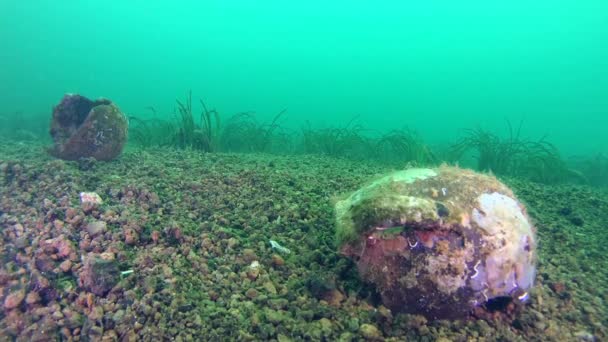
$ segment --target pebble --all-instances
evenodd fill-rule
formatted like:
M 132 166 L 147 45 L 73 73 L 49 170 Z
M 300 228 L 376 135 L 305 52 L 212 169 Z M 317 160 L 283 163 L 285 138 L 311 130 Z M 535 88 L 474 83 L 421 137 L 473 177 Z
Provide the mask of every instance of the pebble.
M 105 221 L 92 221 L 94 222 L 89 222 L 85 228 L 89 235 L 89 236 L 94 237 L 105 232 L 107 229 L 107 225 Z
M 277 337 L 277 341 L 280 342 L 289 342 L 293 341 L 292 339 L 287 336 L 283 334 L 278 334 Z
M 284 259 L 279 255 L 277 254 L 273 254 L 272 257 L 272 265 L 278 267 L 283 266 L 285 263 Z
M 245 262 L 250 263 L 257 259 L 257 256 L 254 250 L 249 248 L 243 249 L 242 256 Z
M 60 268 L 62 272 L 66 273 L 70 271 L 72 266 L 72 262 L 69 260 L 65 260 L 60 264 Z
M 125 311 L 121 309 L 120 309 L 116 311 L 112 317 L 113 321 L 117 323 L 121 322 L 125 314 Z
M 249 288 L 246 292 L 245 294 L 248 298 L 253 299 L 257 297 L 258 296 L 258 292 L 257 290 L 253 288 Z
M 278 324 L 284 321 L 286 318 L 284 315 L 282 310 L 275 310 L 267 309 L 265 313 L 266 317 L 268 321 L 274 324 Z
M 327 318 L 321 318 L 319 321 L 321 328 L 324 334 L 331 334 L 332 328 L 332 322 Z
M 41 298 L 38 292 L 29 292 L 26 297 L 25 300 L 27 304 L 33 304 L 38 303 L 41 299 Z
M 426 325 L 422 325 L 418 330 L 418 331 L 421 336 L 425 336 L 429 334 L 430 332 L 430 330 L 428 326 Z
M 229 248 L 233 248 L 237 246 L 238 246 L 238 240 L 234 238 L 229 238 L 227 242 L 228 242 L 228 246 Z
M 259 275 L 261 270 L 261 266 L 257 260 L 253 260 L 247 270 L 247 276 L 251 281 L 255 281 L 257 279 Z
M 104 314 L 103 309 L 103 308 L 99 306 L 94 306 L 96 307 L 93 307 L 88 315 L 88 318 L 93 321 L 100 320 L 102 319 Z
M 25 290 L 21 289 L 12 292 L 8 294 L 4 301 L 4 308 L 9 310 L 17 307 L 22 303 L 25 298 L 26 292 L 25 294 Z
M 594 335 L 586 331 L 579 331 L 574 334 L 574 336 L 580 341 L 588 341 L 590 342 L 597 341 L 597 340 Z
M 544 331 L 546 328 L 546 324 L 542 321 L 536 321 L 538 322 L 534 322 L 534 327 L 539 330 Z
M 53 221 L 53 225 L 55 229 L 59 230 L 63 228 L 64 226 L 64 222 L 60 220 L 57 219 Z
M 374 340 L 378 341 L 379 340 L 383 340 L 383 338 L 378 329 L 374 325 L 368 324 L 362 324 L 360 327 L 360 332 L 363 337 L 369 340 Z
M 324 300 L 330 305 L 334 307 L 339 307 L 341 303 L 344 299 L 345 298 L 343 294 L 337 289 L 334 289 L 329 291 L 323 296 L 323 300 Z
M 263 286 L 270 294 L 275 295 L 277 294 L 277 291 L 275 285 L 270 281 L 268 281 L 264 283 Z
M 64 316 L 62 312 L 57 310 L 58 311 L 53 312 L 52 317 L 55 320 L 59 320 L 63 318 L 64 318 Z

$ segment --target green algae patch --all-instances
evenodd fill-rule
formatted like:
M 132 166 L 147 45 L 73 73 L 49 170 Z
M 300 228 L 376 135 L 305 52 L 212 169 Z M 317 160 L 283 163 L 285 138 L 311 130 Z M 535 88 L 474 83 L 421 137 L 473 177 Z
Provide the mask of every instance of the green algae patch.
M 358 234 L 377 227 L 384 228 L 400 225 L 402 226 L 408 222 L 420 222 L 424 220 L 433 220 L 437 219 L 435 204 L 431 201 L 408 195 L 407 185 L 431 177 L 438 175 L 433 169 L 410 169 L 391 173 L 363 187 L 343 200 L 337 202 L 335 207 L 337 224 L 336 237 L 337 244 L 341 245 L 356 238 Z

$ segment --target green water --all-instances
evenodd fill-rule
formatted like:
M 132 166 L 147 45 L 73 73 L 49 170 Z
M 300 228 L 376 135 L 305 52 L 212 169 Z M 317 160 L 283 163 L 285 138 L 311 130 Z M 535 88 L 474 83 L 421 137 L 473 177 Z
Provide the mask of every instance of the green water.
M 504 135 L 507 120 L 515 124 L 523 120 L 523 135 L 536 139 L 546 135 L 565 155 L 607 152 L 608 144 L 605 131 L 608 120 L 608 2 L 602 0 L 540 1 L 304 1 L 91 1 L 44 0 L 28 1 L 6 0 L 0 2 L 0 112 L 6 116 L 18 110 L 48 123 L 51 108 L 67 92 L 76 92 L 94 98 L 101 96 L 110 98 L 129 114 L 141 114 L 148 105 L 170 114 L 177 98 L 190 90 L 226 116 L 241 111 L 256 111 L 261 119 L 269 119 L 284 108 L 288 109 L 284 125 L 298 129 L 307 120 L 317 127 L 343 125 L 356 115 L 365 128 L 384 130 L 406 126 L 417 129 L 428 143 L 450 141 L 461 134 L 461 129 L 480 126 Z

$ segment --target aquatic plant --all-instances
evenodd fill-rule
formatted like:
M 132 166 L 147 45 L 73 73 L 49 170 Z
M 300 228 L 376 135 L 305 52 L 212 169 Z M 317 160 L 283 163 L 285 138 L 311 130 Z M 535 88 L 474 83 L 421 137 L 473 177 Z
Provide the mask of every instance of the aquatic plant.
M 480 128 L 474 129 L 467 129 L 463 138 L 452 146 L 453 153 L 457 158 L 461 158 L 464 154 L 470 150 L 477 150 L 477 170 L 482 171 L 491 171 L 496 174 L 508 174 L 512 168 L 513 162 L 513 158 L 520 153 L 522 145 L 518 140 L 518 137 L 511 134 L 507 140 L 502 140 L 496 135 L 490 132 Z
M 580 172 L 583 178 L 585 183 L 593 186 L 604 187 L 608 187 L 608 155 L 603 153 L 599 153 L 594 156 L 580 156 L 571 158 L 569 165 L 574 169 Z
M 430 149 L 414 131 L 404 128 L 405 129 L 393 130 L 384 134 L 377 140 L 376 158 L 388 162 L 410 163 L 419 166 L 436 164 L 438 160 Z
M 345 157 L 353 159 L 367 159 L 373 155 L 375 144 L 373 140 L 363 135 L 363 127 L 358 124 L 355 124 L 357 117 L 355 117 L 343 127 L 333 127 L 321 129 L 313 129 L 309 123 L 302 128 L 301 137 L 300 149 L 303 153 L 310 154 L 318 154 L 335 157 Z
M 217 150 L 218 145 L 217 141 L 220 133 L 220 120 L 218 112 L 214 109 L 209 110 L 203 101 L 199 100 L 202 107 L 198 124 L 195 120 L 192 108 L 192 94 L 190 90 L 184 102 L 176 100 L 178 106 L 177 110 L 178 118 L 178 128 L 175 137 L 176 145 L 180 148 L 187 148 L 209 152 Z
M 511 171 L 513 174 L 536 182 L 547 184 L 552 184 L 575 180 L 582 175 L 569 168 L 565 162 L 561 157 L 558 149 L 548 141 L 542 139 L 538 141 L 526 141 L 522 142 L 521 152 L 513 158 L 513 167 Z
M 152 118 L 146 119 L 134 116 L 129 116 L 129 141 L 143 147 L 154 147 L 171 146 L 173 143 L 173 139 L 176 134 L 177 130 L 176 126 L 172 122 L 158 118 L 156 109 L 153 107 L 147 107 L 146 109 L 152 112 Z
M 246 112 L 238 113 L 229 118 L 223 128 L 219 138 L 220 144 L 223 151 L 232 152 L 269 152 L 279 146 L 276 142 L 280 141 L 289 142 L 289 139 L 279 122 L 282 116 L 286 113 L 286 108 L 274 116 L 270 122 L 266 123 L 260 123 L 256 118 L 254 112 Z
M 465 136 L 452 146 L 452 152 L 456 159 L 462 159 L 465 154 L 471 150 L 476 152 L 477 164 L 477 170 L 491 172 L 497 175 L 505 175 L 522 177 L 534 181 L 544 183 L 554 183 L 563 182 L 577 177 L 576 173 L 569 169 L 561 157 L 557 148 L 551 143 L 542 138 L 536 141 L 520 139 L 521 124 L 515 133 L 509 123 L 509 136 L 504 140 L 492 132 L 479 128 L 466 130 Z
M 11 113 L 0 113 L 0 139 L 8 139 L 22 141 L 37 141 L 49 139 L 48 132 L 48 121 L 46 115 L 42 121 L 41 119 L 41 115 L 27 114 L 22 111 L 15 111 Z

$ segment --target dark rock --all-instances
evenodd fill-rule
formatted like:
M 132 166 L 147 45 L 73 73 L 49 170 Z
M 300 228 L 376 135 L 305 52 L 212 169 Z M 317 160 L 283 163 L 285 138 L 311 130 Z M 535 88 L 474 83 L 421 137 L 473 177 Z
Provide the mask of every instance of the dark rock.
M 89 256 L 85 262 L 84 268 L 80 275 L 80 283 L 86 290 L 100 296 L 105 296 L 117 283 L 120 277 L 120 273 L 116 261 L 102 258 L 98 256 Z
M 307 282 L 307 287 L 313 296 L 318 299 L 322 299 L 327 293 L 335 289 L 335 282 L 330 278 L 325 276 L 317 275 L 312 275 Z
M 78 160 L 82 158 L 94 158 L 98 160 L 112 160 L 120 154 L 127 139 L 128 122 L 125 116 L 115 104 L 105 98 L 93 101 L 83 96 L 75 94 L 66 94 L 58 105 L 54 108 L 50 131 L 55 145 L 48 152 L 56 157 L 67 160 Z
M 56 262 L 49 257 L 49 256 L 45 254 L 41 254 L 35 258 L 35 262 L 36 268 L 40 271 L 44 273 L 52 271 L 55 267 Z
M 187 303 L 189 304 L 185 304 L 181 305 L 178 307 L 178 311 L 182 312 L 186 312 L 191 311 L 194 307 L 194 305 Z
M 584 221 L 581 217 L 577 216 L 573 216 L 569 218 L 569 220 L 573 225 L 581 227 L 584 223 Z

